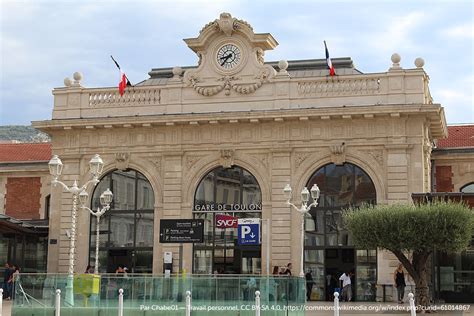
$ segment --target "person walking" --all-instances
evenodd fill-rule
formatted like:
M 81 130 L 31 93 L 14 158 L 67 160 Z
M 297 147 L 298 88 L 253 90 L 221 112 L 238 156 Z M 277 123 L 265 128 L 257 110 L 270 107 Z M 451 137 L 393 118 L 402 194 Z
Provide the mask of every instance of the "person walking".
M 94 269 L 91 265 L 87 265 L 85 272 L 85 274 L 92 274 L 94 273 Z
M 15 294 L 16 290 L 15 286 L 15 282 L 18 281 L 20 272 L 20 268 L 18 265 L 14 264 L 13 263 L 10 276 L 8 281 L 10 298 L 13 299 L 15 298 Z
M 314 283 L 313 277 L 311 271 L 312 270 L 308 270 L 305 276 L 306 282 L 306 291 L 307 301 L 309 301 L 311 300 L 311 296 L 312 290 Z
M 6 262 L 5 265 L 4 277 L 3 286 L 4 294 L 3 292 L 3 297 L 7 300 L 9 300 L 10 299 L 9 282 L 8 282 L 10 278 L 12 272 L 11 267 L 9 262 Z
M 348 302 L 352 300 L 352 295 L 351 280 L 352 272 L 346 272 L 342 274 L 339 279 L 342 283 L 342 290 L 341 301 L 345 301 L 344 300 Z
M 404 272 L 403 267 L 404 266 L 400 263 L 397 268 L 394 272 L 394 283 L 397 290 L 398 303 L 402 305 L 403 301 L 405 290 L 406 285 Z
M 288 263 L 286 267 L 281 274 L 284 275 L 291 276 L 292 274 L 291 270 L 292 268 L 292 263 Z

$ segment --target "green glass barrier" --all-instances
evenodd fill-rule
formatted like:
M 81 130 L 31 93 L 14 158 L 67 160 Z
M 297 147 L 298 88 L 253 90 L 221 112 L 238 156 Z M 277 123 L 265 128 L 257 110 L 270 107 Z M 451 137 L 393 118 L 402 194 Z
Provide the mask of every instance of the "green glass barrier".
M 123 288 L 124 316 L 141 315 L 183 315 L 185 310 L 186 291 L 192 292 L 192 315 L 218 315 L 225 311 L 226 315 L 255 315 L 255 291 L 260 291 L 261 315 L 304 315 L 305 293 L 305 279 L 296 277 L 244 275 L 194 275 L 185 277 L 181 275 L 168 277 L 147 275 L 129 275 L 120 277 L 115 275 L 75 275 L 72 289 L 67 287 L 68 276 L 60 274 L 22 274 L 15 282 L 12 316 L 39 316 L 54 315 L 55 297 L 56 288 L 61 290 L 61 316 L 99 316 L 117 315 L 118 303 L 118 289 Z M 67 297 L 73 297 L 73 301 L 67 301 Z

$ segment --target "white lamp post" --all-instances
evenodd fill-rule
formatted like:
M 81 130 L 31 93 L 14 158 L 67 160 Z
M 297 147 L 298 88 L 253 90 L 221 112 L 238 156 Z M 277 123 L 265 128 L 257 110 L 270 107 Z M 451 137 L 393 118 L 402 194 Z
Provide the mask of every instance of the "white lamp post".
M 309 211 L 312 207 L 316 207 L 318 204 L 317 200 L 318 200 L 320 194 L 320 190 L 315 183 L 309 192 L 305 186 L 301 193 L 301 197 L 302 203 L 300 208 L 299 208 L 290 202 L 292 197 L 292 191 L 291 187 L 288 183 L 284 189 L 284 195 L 287 200 L 286 204 L 292 207 L 301 214 L 301 250 L 300 273 L 300 277 L 305 277 L 304 268 L 304 236 L 305 238 L 304 224 L 305 216 Z M 308 204 L 310 192 L 314 202 L 309 205 Z
M 86 191 L 82 191 L 79 195 L 79 199 L 81 204 L 81 208 L 88 210 L 91 215 L 95 216 L 97 221 L 96 226 L 96 240 L 95 259 L 94 274 L 99 274 L 99 246 L 100 218 L 106 211 L 110 209 L 110 204 L 113 199 L 113 193 L 108 189 L 102 193 L 100 197 L 100 204 L 102 205 L 102 209 L 98 207 L 95 212 L 86 206 L 84 205 L 88 200 L 89 195 Z
M 50 173 L 53 178 L 51 182 L 53 186 L 60 184 L 66 192 L 72 193 L 73 198 L 71 220 L 71 234 L 70 238 L 69 261 L 68 279 L 67 280 L 65 301 L 70 305 L 74 305 L 73 285 L 74 263 L 75 250 L 77 203 L 79 193 L 85 190 L 89 184 L 95 185 L 99 182 L 98 178 L 102 172 L 104 164 L 98 153 L 89 161 L 90 172 L 92 176 L 92 179 L 86 182 L 83 186 L 79 187 L 76 180 L 74 180 L 73 186 L 69 187 L 58 179 L 62 172 L 63 165 L 60 159 L 57 155 L 53 155 L 52 159 L 48 162 Z

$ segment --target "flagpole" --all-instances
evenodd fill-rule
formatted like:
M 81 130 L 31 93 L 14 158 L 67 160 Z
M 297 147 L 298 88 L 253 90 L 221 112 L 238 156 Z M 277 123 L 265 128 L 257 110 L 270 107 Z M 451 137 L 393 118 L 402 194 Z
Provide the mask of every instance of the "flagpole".
M 110 55 L 111 58 L 115 64 L 117 68 L 121 71 L 121 68 L 118 63 L 113 57 L 114 56 Z M 133 88 L 133 86 L 130 81 L 126 74 L 124 72 L 123 75 L 124 73 L 126 80 L 127 78 L 127 85 L 132 86 Z

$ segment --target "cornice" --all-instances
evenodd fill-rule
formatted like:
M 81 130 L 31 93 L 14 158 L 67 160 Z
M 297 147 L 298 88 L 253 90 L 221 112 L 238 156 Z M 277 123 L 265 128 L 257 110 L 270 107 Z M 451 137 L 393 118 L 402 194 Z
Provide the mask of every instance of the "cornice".
M 321 119 L 325 120 L 354 119 L 394 118 L 398 119 L 402 116 L 418 115 L 439 116 L 440 106 L 423 104 L 413 105 L 391 105 L 384 105 L 352 106 L 300 108 L 253 111 L 211 112 L 136 116 L 88 118 L 76 119 L 60 119 L 40 121 L 33 121 L 32 126 L 43 131 L 79 129 L 87 129 L 91 130 L 109 128 L 134 128 L 139 127 L 150 128 L 156 126 L 195 125 L 200 125 L 225 123 L 248 123 L 298 121 L 317 120 Z M 438 122 L 438 130 L 443 128 Z M 432 121 L 432 128 L 437 126 Z M 438 136 L 436 132 L 434 136 Z

